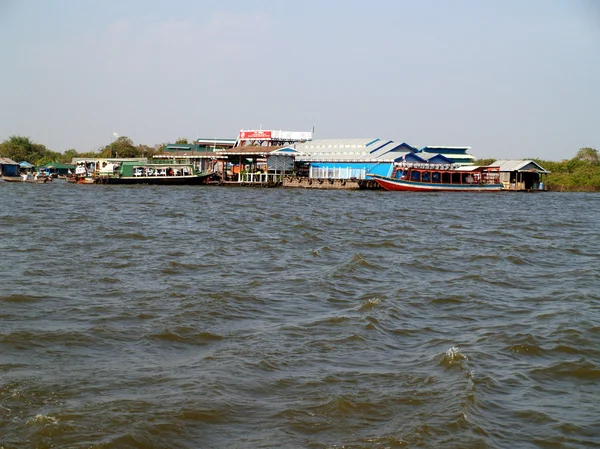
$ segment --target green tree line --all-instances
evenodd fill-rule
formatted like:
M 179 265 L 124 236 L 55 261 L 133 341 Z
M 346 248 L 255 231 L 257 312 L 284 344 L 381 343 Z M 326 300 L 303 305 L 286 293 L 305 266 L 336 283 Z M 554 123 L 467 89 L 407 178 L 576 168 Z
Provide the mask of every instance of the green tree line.
M 154 155 L 162 152 L 165 144 L 159 144 L 152 146 L 141 144 L 135 145 L 131 139 L 125 136 L 119 137 L 109 144 L 94 152 L 87 152 L 79 153 L 74 149 L 70 149 L 62 153 L 49 150 L 46 146 L 32 141 L 29 137 L 17 136 L 12 136 L 0 144 L 0 155 L 11 159 L 17 162 L 26 161 L 34 165 L 39 166 L 52 162 L 70 163 L 72 159 L 78 157 L 101 158 L 118 157 L 125 158 L 146 157 L 150 158 Z M 178 139 L 181 141 L 185 139 Z

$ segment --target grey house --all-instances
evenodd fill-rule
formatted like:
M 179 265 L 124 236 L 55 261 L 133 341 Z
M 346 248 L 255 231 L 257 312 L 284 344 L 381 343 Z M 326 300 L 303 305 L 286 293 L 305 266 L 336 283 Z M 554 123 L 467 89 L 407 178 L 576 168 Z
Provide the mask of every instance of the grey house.
M 504 190 L 520 191 L 547 190 L 543 180 L 543 176 L 551 173 L 532 160 L 499 160 L 490 165 L 500 167 L 500 179 L 504 186 Z

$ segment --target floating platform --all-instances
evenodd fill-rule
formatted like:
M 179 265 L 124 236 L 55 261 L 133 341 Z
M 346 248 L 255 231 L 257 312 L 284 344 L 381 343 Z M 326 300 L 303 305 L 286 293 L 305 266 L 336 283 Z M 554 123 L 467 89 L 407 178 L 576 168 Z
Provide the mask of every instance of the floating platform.
M 316 189 L 327 190 L 380 190 L 381 188 L 375 180 L 355 179 L 350 179 L 314 178 L 302 177 L 286 176 L 283 181 L 283 187 L 294 188 Z

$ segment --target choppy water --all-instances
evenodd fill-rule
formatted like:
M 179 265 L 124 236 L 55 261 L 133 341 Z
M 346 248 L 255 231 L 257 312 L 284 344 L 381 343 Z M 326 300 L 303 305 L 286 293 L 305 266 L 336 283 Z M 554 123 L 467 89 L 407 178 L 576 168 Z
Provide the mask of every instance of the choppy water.
M 508 448 L 599 447 L 600 436 L 600 194 L 435 194 L 200 187 L 83 186 L 57 182 L 50 185 L 0 183 L 0 448 L 392 448 L 403 447 Z

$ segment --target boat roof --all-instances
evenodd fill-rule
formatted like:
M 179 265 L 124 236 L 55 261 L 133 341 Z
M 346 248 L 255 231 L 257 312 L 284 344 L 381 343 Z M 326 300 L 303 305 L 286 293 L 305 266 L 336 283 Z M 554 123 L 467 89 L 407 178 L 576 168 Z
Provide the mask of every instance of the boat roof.
M 94 163 L 98 162 L 101 163 L 105 162 L 110 163 L 119 163 L 129 161 L 146 162 L 148 158 L 116 158 L 94 157 L 95 158 L 89 157 L 76 157 L 72 158 L 72 164 L 83 163 Z
M 491 164 L 493 165 L 479 166 L 460 166 L 455 168 L 454 170 L 457 171 L 463 171 L 467 172 L 480 171 L 487 169 L 492 169 L 497 170 L 498 168 L 499 167 L 495 164 Z
M 149 167 L 156 166 L 175 166 L 173 165 L 180 166 L 188 166 L 193 165 L 188 163 L 182 162 L 169 161 L 165 160 L 166 161 L 162 161 L 150 163 L 145 161 L 127 161 L 121 162 L 121 166 L 151 166 Z

